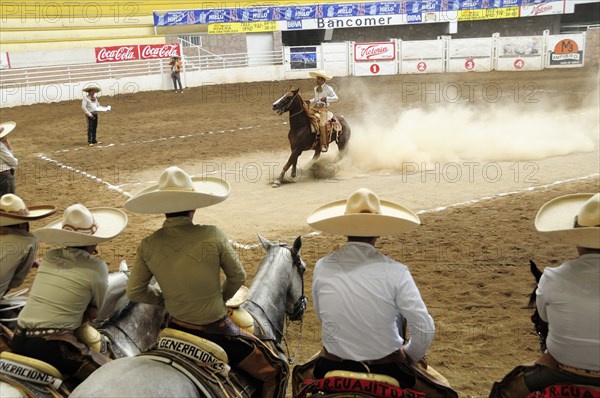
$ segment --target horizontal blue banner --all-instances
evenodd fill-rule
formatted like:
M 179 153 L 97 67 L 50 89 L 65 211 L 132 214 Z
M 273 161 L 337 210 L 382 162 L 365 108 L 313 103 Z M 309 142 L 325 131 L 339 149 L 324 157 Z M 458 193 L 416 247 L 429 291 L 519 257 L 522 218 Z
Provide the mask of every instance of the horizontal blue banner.
M 170 26 L 198 24 L 241 22 L 284 21 L 300 21 L 304 19 L 327 18 L 338 18 L 362 16 L 407 14 L 411 22 L 420 22 L 423 13 L 511 7 L 554 2 L 558 0 L 410 0 L 408 1 L 390 1 L 359 3 L 339 3 L 311 5 L 278 6 L 239 8 L 208 9 L 160 12 L 154 12 L 154 26 Z

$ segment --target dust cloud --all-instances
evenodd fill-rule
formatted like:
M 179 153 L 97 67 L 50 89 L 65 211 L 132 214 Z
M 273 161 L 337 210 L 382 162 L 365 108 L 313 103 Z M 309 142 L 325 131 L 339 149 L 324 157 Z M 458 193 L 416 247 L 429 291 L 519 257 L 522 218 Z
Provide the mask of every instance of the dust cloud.
M 570 93 L 579 96 L 577 109 L 569 108 L 557 98 L 566 94 L 548 92 L 540 94 L 541 99 L 532 103 L 515 103 L 511 101 L 497 101 L 493 103 L 482 100 L 428 104 L 424 103 L 408 104 L 400 103 L 396 105 L 388 98 L 374 98 L 370 95 L 369 102 L 363 101 L 361 115 L 347 115 L 352 131 L 348 160 L 342 163 L 343 168 L 361 172 L 384 171 L 402 171 L 411 163 L 430 165 L 437 163 L 468 161 L 517 161 L 538 160 L 554 156 L 597 150 L 599 135 L 598 88 L 592 93 Z M 353 87 L 352 92 L 365 92 L 366 87 Z M 388 105 L 382 109 L 382 104 Z

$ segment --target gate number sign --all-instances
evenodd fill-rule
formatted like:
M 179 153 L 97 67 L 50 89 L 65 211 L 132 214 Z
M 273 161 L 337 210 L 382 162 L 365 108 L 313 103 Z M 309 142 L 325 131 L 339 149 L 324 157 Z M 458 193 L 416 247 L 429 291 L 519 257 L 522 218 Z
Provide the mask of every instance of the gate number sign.
M 378 64 L 373 64 L 370 66 L 370 70 L 372 74 L 377 74 L 380 70 L 380 68 Z
M 418 63 L 417 66 L 418 71 L 423 72 L 427 69 L 427 64 L 424 62 L 422 61 Z
M 522 59 L 517 59 L 514 61 L 514 65 L 515 69 L 522 69 L 524 67 L 525 63 L 526 62 Z
M 474 68 L 475 64 L 473 59 L 467 59 L 465 63 L 465 68 L 468 70 L 472 70 Z

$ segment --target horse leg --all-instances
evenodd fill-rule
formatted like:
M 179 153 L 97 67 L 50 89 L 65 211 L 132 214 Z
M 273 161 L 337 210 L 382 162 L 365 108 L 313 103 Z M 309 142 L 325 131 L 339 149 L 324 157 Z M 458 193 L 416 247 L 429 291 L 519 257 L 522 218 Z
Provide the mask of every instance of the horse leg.
M 294 150 L 290 156 L 287 162 L 284 166 L 279 176 L 274 181 L 272 184 L 272 188 L 277 188 L 281 186 L 285 174 L 290 167 L 290 166 L 294 165 L 294 167 L 292 171 L 292 177 L 295 178 L 296 172 L 295 168 L 296 166 L 297 160 L 299 156 L 301 153 L 301 151 Z

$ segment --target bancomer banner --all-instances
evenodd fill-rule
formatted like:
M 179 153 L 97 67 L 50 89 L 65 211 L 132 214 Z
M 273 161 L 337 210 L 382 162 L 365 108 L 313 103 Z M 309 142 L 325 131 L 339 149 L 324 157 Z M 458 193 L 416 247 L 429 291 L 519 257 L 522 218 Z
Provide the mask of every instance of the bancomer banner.
M 464 20 L 495 19 L 570 13 L 574 12 L 574 4 L 568 0 L 410 0 L 408 1 L 393 1 L 354 3 L 276 6 L 235 8 L 184 10 L 161 12 L 157 11 L 153 13 L 155 26 L 172 26 L 198 24 L 250 23 L 276 21 L 280 30 L 351 27 L 379 26 L 416 23 L 457 21 Z M 348 20 L 341 26 L 333 26 L 335 20 Z

